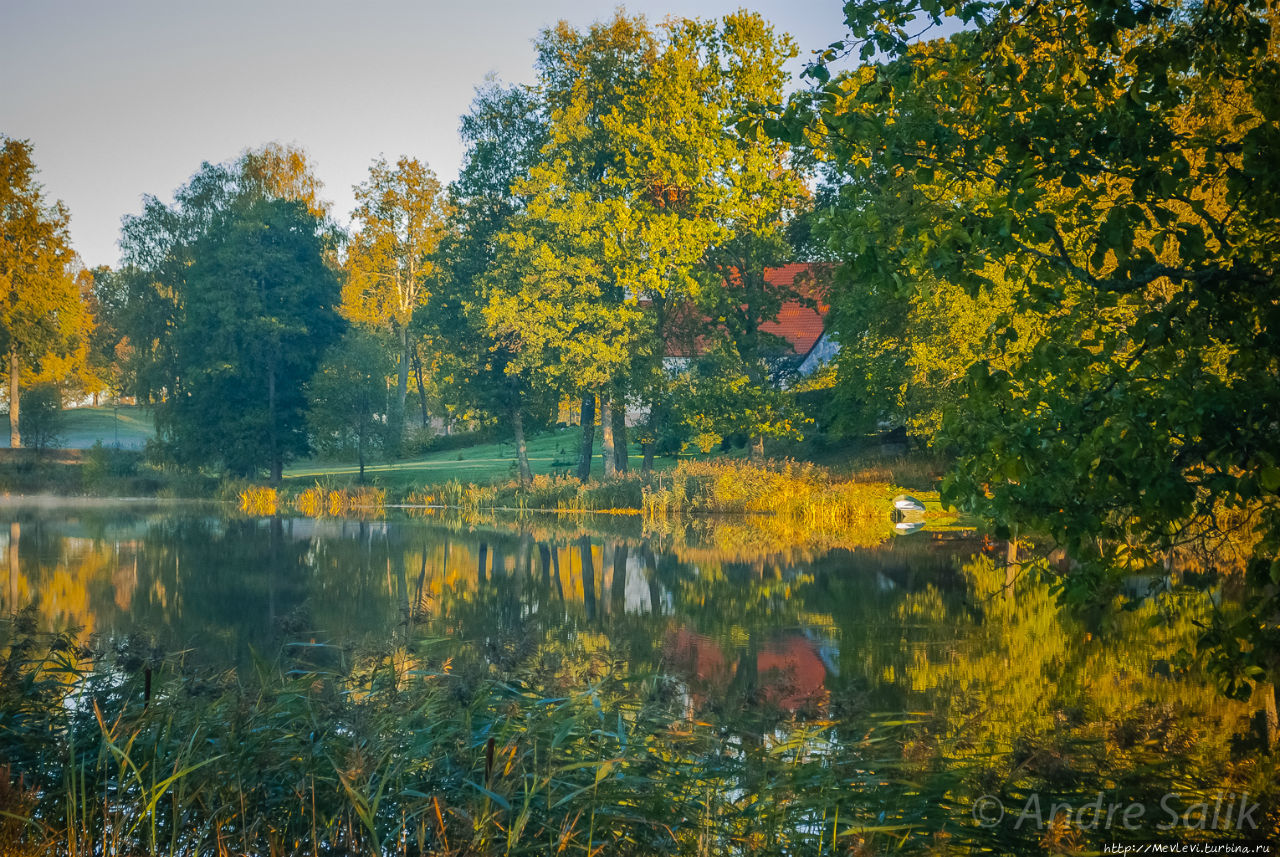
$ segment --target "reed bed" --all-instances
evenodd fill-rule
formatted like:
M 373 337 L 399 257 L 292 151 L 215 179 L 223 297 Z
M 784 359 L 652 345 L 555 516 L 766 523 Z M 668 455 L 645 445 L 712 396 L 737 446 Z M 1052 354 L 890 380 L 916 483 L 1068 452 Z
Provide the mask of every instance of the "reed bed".
M 333 487 L 318 483 L 312 487 L 293 494 L 268 486 L 248 486 L 238 492 L 238 506 L 241 512 L 252 516 L 267 517 L 278 515 L 282 509 L 290 508 L 300 514 L 309 517 L 333 516 L 338 517 L 352 516 L 359 517 L 380 516 L 385 512 L 386 493 L 385 489 L 369 486 L 345 486 Z
M 408 502 L 420 505 L 442 505 L 472 512 L 501 508 L 529 511 L 619 513 L 651 516 L 690 515 L 769 515 L 785 517 L 815 527 L 835 527 L 886 518 L 890 499 L 898 491 L 889 483 L 834 479 L 827 470 L 815 465 L 790 461 L 759 463 L 726 459 L 711 461 L 682 461 L 671 471 L 646 474 L 629 473 L 607 480 L 583 483 L 573 477 L 538 475 L 526 486 L 514 481 L 492 485 L 478 485 L 453 481 L 430 493 L 410 494 Z
M 279 501 L 279 494 L 277 489 L 263 486 L 249 486 L 239 492 L 238 497 L 240 511 L 255 516 L 274 516 L 277 512 Z
M 888 482 L 835 479 L 824 467 L 790 461 L 759 463 L 726 459 L 711 461 L 681 461 L 671 471 L 646 474 L 633 473 L 606 480 L 583 483 L 570 476 L 537 475 L 530 483 L 477 484 L 454 480 L 433 488 L 407 492 L 402 501 L 409 506 L 429 509 L 446 508 L 472 518 L 501 509 L 531 513 L 637 515 L 649 521 L 675 517 L 724 516 L 753 516 L 749 526 L 775 543 L 798 544 L 816 539 L 837 545 L 851 529 L 859 529 L 858 544 L 872 543 L 888 533 L 878 525 L 888 520 L 891 497 L 901 491 Z M 381 515 L 388 501 L 385 489 L 367 486 L 327 486 L 318 483 L 291 496 L 268 487 L 251 486 L 239 491 L 240 509 L 247 514 L 270 516 L 287 507 L 309 517 Z
M 366 486 L 350 486 L 338 488 L 329 488 L 317 483 L 317 485 L 298 494 L 293 500 L 292 506 L 301 514 L 309 517 L 361 515 L 380 515 L 384 510 L 386 495 L 385 489 Z
M 889 458 L 879 457 L 867 457 L 856 459 L 840 468 L 841 472 L 847 471 L 849 479 L 856 482 L 887 482 L 908 487 L 913 491 L 931 491 L 937 489 L 949 466 L 948 460 L 941 455 L 919 452 L 909 455 Z
M 896 490 L 887 482 L 841 482 L 834 480 L 826 470 L 811 464 L 788 461 L 760 464 L 742 461 L 719 460 L 712 462 L 682 461 L 671 471 L 657 475 L 644 494 L 644 511 L 650 516 L 666 516 L 682 514 L 747 514 L 779 516 L 802 522 L 812 527 L 833 527 L 885 518 L 889 510 L 888 504 Z
M 871 843 L 883 828 L 885 846 L 911 841 L 923 801 L 868 769 L 895 728 L 861 730 L 838 755 L 831 751 L 839 737 L 834 723 L 770 717 L 744 732 L 688 717 L 679 688 L 661 675 L 633 676 L 601 649 L 542 648 L 516 675 L 495 676 L 484 663 L 437 660 L 415 645 L 365 656 L 340 669 L 260 664 L 254 675 L 204 674 L 173 668 L 159 671 L 148 699 L 140 677 L 120 667 L 90 661 L 69 637 L 20 635 L 6 647 L 0 696 L 0 852 L 7 857 L 150 854 L 255 857 L 281 855 L 713 854 L 818 853 Z

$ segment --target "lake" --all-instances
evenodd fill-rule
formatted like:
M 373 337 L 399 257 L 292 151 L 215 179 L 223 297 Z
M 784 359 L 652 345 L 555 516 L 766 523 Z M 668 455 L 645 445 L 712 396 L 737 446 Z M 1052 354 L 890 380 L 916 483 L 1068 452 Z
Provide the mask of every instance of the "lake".
M 240 834 L 242 853 L 268 853 L 271 830 L 297 823 L 292 846 L 328 852 L 457 853 L 464 834 L 474 854 L 509 850 L 524 793 L 523 849 L 546 854 L 567 824 L 564 842 L 609 853 L 813 853 L 1090 851 L 1114 843 L 1267 838 L 1277 836 L 1276 770 L 1257 703 L 1226 700 L 1190 651 L 1213 604 L 1173 578 L 1130 581 L 1108 608 L 1074 612 L 1059 605 L 1048 579 L 1028 568 L 1005 587 L 1004 548 L 955 527 L 897 535 L 889 523 L 813 544 L 750 519 L 671 521 L 631 517 L 459 519 L 438 511 L 395 512 L 376 520 L 241 516 L 218 504 L 130 502 L 0 508 L 4 564 L 0 652 L 8 648 L 9 677 L 34 674 L 15 657 L 15 642 L 68 631 L 94 666 L 48 698 L 97 701 L 143 720 L 179 700 L 187 717 L 200 698 L 270 699 L 274 718 L 295 677 L 334 696 L 310 731 L 347 748 L 375 694 L 383 717 L 359 747 L 403 730 L 426 742 L 448 722 L 457 746 L 388 750 L 375 777 L 387 804 L 344 832 L 336 817 L 364 818 L 345 774 L 295 773 L 334 793 L 325 828 L 306 833 L 305 812 L 248 837 L 248 814 L 218 816 L 199 801 L 167 818 L 168 853 L 220 853 L 221 835 Z M 8 718 L 0 721 L 0 763 L 55 792 L 54 778 L 67 776 L 48 750 L 30 751 L 15 684 L 6 690 Z M 34 792 L 27 814 L 75 827 Z M 415 726 L 417 693 L 438 702 L 438 718 Z M 577 752 L 544 778 L 536 772 L 553 753 Z M 567 813 L 591 788 L 591 823 Z M 87 826 L 106 837 L 110 811 Z M 530 804 L 527 790 L 539 783 L 549 794 Z M 458 778 L 434 780 L 448 759 Z M 647 805 L 627 777 L 644 777 Z M 448 699 L 432 695 L 441 681 L 452 682 Z M 413 752 L 435 761 L 415 772 Z M 562 729 L 598 716 L 602 726 Z M 569 787 L 585 766 L 581 793 Z M 103 789 L 123 788 L 104 774 Z

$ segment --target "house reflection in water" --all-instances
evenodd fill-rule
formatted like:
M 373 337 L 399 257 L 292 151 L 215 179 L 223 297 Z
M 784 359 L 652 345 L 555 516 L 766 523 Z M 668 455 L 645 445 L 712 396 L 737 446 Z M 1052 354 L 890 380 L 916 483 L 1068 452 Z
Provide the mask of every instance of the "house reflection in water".
M 711 638 L 681 627 L 670 634 L 664 644 L 664 659 L 670 671 L 684 681 L 691 706 L 696 709 L 709 701 L 742 694 L 748 701 L 792 712 L 820 705 L 826 700 L 825 680 L 828 674 L 837 675 L 835 644 L 798 632 L 784 633 L 760 645 L 750 644 L 734 657 L 727 656 L 722 646 Z

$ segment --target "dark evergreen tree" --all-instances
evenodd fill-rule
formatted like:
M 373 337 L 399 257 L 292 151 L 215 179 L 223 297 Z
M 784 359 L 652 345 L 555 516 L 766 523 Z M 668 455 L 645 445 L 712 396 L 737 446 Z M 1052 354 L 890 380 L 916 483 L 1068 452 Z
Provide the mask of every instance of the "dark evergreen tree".
M 308 451 L 305 387 L 329 346 L 339 339 L 345 324 L 339 313 L 340 285 L 331 265 L 334 230 L 313 200 L 289 191 L 293 184 L 265 182 L 249 168 L 256 163 L 251 152 L 232 165 L 204 165 L 169 207 L 149 197 L 140 216 L 126 218 L 123 245 L 129 292 L 121 330 L 135 345 L 137 395 L 155 403 L 158 435 L 164 448 L 180 465 L 220 467 L 244 477 L 265 471 L 279 481 L 285 460 Z

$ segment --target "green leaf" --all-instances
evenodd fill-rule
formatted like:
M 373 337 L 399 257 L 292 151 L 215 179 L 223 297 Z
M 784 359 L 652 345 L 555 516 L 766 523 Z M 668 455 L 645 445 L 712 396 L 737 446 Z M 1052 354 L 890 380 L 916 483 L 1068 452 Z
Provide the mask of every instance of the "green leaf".
M 1280 490 L 1280 467 L 1272 466 L 1263 468 L 1259 473 L 1258 478 L 1259 483 L 1264 490 L 1274 493 Z

